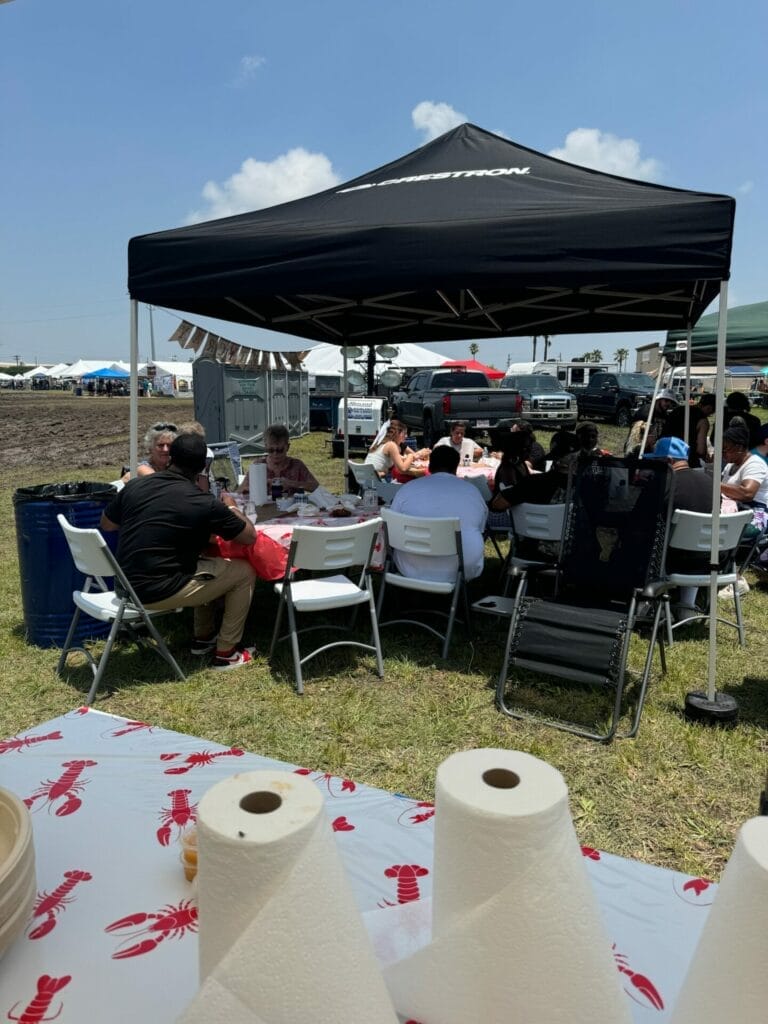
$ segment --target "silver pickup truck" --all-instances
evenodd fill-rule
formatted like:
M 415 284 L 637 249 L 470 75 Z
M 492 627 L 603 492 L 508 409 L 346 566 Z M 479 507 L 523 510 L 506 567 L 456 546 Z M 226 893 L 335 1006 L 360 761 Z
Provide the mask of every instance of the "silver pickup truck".
M 565 391 L 557 378 L 548 373 L 508 375 L 501 382 L 500 389 L 512 389 L 522 396 L 521 418 L 536 426 L 574 430 L 578 416 L 577 400 L 575 395 Z
M 521 397 L 515 393 L 490 386 L 484 374 L 480 372 L 441 368 L 419 371 L 412 376 L 402 389 L 392 394 L 391 403 L 395 414 L 411 431 L 422 435 L 425 446 L 430 447 L 442 436 L 447 435 L 451 423 L 460 420 L 468 423 L 471 436 L 485 434 L 501 420 L 520 420 Z

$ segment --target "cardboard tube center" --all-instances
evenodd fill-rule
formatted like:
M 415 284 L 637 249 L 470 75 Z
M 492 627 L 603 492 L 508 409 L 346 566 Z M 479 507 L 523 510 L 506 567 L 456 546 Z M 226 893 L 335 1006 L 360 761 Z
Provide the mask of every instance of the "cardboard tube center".
M 509 789 L 514 788 L 520 784 L 520 777 L 515 773 L 509 769 L 497 768 L 486 770 L 482 776 L 483 781 L 492 788 L 505 789 Z
M 275 811 L 282 805 L 282 798 L 276 793 L 268 791 L 257 791 L 245 795 L 240 801 L 239 807 L 248 813 L 259 814 L 267 814 Z

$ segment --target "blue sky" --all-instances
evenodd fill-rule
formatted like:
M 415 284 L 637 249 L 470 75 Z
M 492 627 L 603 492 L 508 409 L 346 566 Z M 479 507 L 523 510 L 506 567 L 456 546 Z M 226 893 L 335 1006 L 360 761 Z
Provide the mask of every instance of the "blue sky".
M 127 241 L 134 235 L 273 204 L 344 181 L 401 155 L 465 120 L 570 161 L 667 185 L 730 194 L 738 201 L 729 306 L 767 299 L 768 240 L 768 97 L 765 52 L 768 22 L 764 0 L 726 6 L 712 2 L 554 2 L 391 0 L 386 4 L 308 0 L 267 3 L 256 0 L 160 0 L 113 4 L 89 0 L 0 2 L 0 224 L 0 363 L 128 357 Z M 617 349 L 662 339 L 650 334 L 556 337 L 552 353 L 568 358 L 599 347 L 607 358 Z M 530 340 L 481 341 L 479 357 L 498 366 L 530 357 Z M 287 348 L 286 338 L 229 324 L 218 326 L 229 339 L 261 347 Z M 179 320 L 160 310 L 153 315 L 158 359 L 187 356 L 166 340 Z M 141 356 L 149 353 L 148 315 L 141 307 Z M 446 358 L 467 355 L 466 343 L 441 346 Z

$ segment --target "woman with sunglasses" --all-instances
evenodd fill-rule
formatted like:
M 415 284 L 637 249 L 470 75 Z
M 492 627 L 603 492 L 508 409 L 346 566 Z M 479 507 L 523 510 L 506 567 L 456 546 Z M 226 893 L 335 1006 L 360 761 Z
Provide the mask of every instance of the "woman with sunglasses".
M 268 486 L 279 481 L 282 485 L 284 494 L 289 496 L 299 489 L 308 492 L 314 491 L 320 484 L 301 459 L 288 456 L 290 440 L 288 429 L 282 424 L 275 424 L 267 427 L 264 433 Z

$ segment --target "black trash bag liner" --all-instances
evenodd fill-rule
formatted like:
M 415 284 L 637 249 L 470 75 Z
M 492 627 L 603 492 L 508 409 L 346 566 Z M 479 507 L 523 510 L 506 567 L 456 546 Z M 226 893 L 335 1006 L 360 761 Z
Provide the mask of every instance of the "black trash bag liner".
M 45 484 L 17 489 L 13 496 L 14 507 L 31 502 L 39 501 L 76 502 L 92 500 L 108 501 L 117 493 L 117 489 L 110 483 L 81 481 L 76 482 Z

